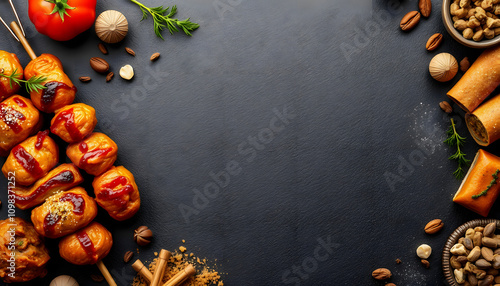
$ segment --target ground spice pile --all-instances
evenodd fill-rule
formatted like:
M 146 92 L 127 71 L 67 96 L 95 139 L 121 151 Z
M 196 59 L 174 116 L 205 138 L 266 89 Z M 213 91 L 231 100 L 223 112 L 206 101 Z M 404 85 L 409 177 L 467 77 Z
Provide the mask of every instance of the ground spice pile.
M 179 248 L 181 252 L 173 252 L 168 262 L 168 265 L 161 283 L 165 283 L 175 275 L 183 270 L 187 264 L 192 264 L 197 271 L 197 274 L 185 281 L 182 285 L 185 286 L 206 286 L 213 285 L 222 286 L 224 285 L 218 272 L 207 264 L 207 260 L 198 258 L 192 253 L 189 254 L 185 253 L 186 248 L 182 246 Z M 134 278 L 132 285 L 135 286 L 148 286 L 149 284 L 144 278 L 139 275 Z M 156 268 L 157 258 L 154 258 L 153 261 L 148 264 L 145 262 L 150 272 L 153 274 Z M 157 252 L 154 252 L 155 256 L 159 256 Z

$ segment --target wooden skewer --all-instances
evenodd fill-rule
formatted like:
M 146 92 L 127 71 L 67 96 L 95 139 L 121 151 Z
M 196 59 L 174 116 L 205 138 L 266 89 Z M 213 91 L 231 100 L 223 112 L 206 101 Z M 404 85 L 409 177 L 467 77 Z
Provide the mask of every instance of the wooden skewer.
M 21 43 L 32 60 L 33 60 L 37 57 L 35 53 L 28 42 L 23 33 L 21 29 L 17 23 L 13 21 L 13 22 L 10 23 L 10 26 L 13 31 L 19 39 Z
M 151 273 L 142 262 L 138 259 L 132 265 L 133 269 L 137 272 L 149 283 L 153 280 L 153 276 Z
M 110 286 L 117 286 L 116 282 L 114 280 L 111 275 L 102 261 L 98 261 L 96 264 L 102 274 Z
M 162 249 L 159 254 L 157 262 L 156 269 L 153 275 L 153 279 L 151 282 L 151 286 L 161 286 L 161 284 L 167 265 L 167 263 L 171 255 L 172 254 L 168 251 L 164 249 Z

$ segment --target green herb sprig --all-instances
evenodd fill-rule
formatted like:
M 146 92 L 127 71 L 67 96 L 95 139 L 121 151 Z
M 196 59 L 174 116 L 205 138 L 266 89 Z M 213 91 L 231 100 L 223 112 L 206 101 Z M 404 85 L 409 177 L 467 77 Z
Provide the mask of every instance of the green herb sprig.
M 498 168 L 495 173 L 492 175 L 493 179 L 490 183 L 485 190 L 478 194 L 471 197 L 474 199 L 476 199 L 482 196 L 485 196 L 490 189 L 495 185 L 496 185 L 498 180 L 498 176 L 500 172 L 500 171 Z
M 139 6 L 143 14 L 141 21 L 147 19 L 150 13 L 152 17 L 154 22 L 154 31 L 156 35 L 160 38 L 164 40 L 162 32 L 166 26 L 171 34 L 174 34 L 174 32 L 178 32 L 180 27 L 186 35 L 191 36 L 191 31 L 199 28 L 199 24 L 191 22 L 189 17 L 185 20 L 179 20 L 173 17 L 177 12 L 177 7 L 175 4 L 170 10 L 170 7 L 163 8 L 163 6 L 155 7 L 148 7 L 141 3 L 136 0 L 129 0 Z
M 47 80 L 47 78 L 43 76 L 38 76 L 32 77 L 27 80 L 24 80 L 17 77 L 22 76 L 22 74 L 21 73 L 17 73 L 17 69 L 14 70 L 11 75 L 8 75 L 4 74 L 4 70 L 0 68 L 0 77 L 4 77 L 9 79 L 9 83 L 11 88 L 13 87 L 13 83 L 20 85 L 23 83 L 25 84 L 25 87 L 28 93 L 31 93 L 32 91 L 37 92 L 40 90 L 46 89 L 46 87 L 43 83 Z
M 451 125 L 447 132 L 448 138 L 443 142 L 452 147 L 457 147 L 457 152 L 448 158 L 450 160 L 455 160 L 458 162 L 458 166 L 456 170 L 453 174 L 457 179 L 463 179 L 465 175 L 465 171 L 464 168 L 470 164 L 470 160 L 466 159 L 466 154 L 461 151 L 461 147 L 465 142 L 466 138 L 462 137 L 457 133 L 455 124 L 453 119 L 451 119 Z

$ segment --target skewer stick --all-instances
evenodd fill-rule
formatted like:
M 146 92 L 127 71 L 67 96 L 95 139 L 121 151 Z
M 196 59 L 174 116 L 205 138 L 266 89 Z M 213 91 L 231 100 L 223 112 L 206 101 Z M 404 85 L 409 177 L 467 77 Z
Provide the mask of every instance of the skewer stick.
M 116 282 L 114 280 L 111 275 L 102 261 L 98 261 L 96 264 L 102 274 L 106 280 L 109 285 L 112 286 L 117 286 Z
M 32 60 L 33 60 L 37 57 L 35 53 L 28 42 L 23 33 L 21 29 L 17 23 L 13 21 L 13 22 L 10 23 L 10 26 L 13 31 L 16 35 L 19 40 Z
M 161 284 L 167 265 L 168 260 L 170 259 L 171 254 L 168 250 L 162 249 L 159 254 L 155 271 L 153 274 L 153 279 L 151 282 L 151 286 L 161 286 Z

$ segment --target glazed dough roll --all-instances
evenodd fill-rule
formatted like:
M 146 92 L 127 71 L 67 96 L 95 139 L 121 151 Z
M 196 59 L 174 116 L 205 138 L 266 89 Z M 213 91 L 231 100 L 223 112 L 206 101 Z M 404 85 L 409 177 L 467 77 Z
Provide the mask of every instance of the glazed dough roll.
M 472 65 L 463 76 L 447 94 L 452 100 L 464 110 L 469 113 L 473 112 L 489 95 L 500 83 L 500 45 L 492 48 L 485 50 Z
M 483 104 L 472 113 L 466 114 L 465 118 L 468 129 L 472 136 L 479 145 L 485 146 L 489 145 L 500 138 L 500 95 L 498 95 Z
M 476 155 L 474 160 L 470 168 L 459 189 L 455 195 L 453 201 L 485 217 L 487 216 L 493 204 L 499 195 L 500 187 L 500 182 L 491 186 L 485 195 L 475 198 L 472 197 L 480 194 L 486 190 L 494 178 L 493 176 L 500 168 L 500 158 L 492 154 L 480 149 Z

